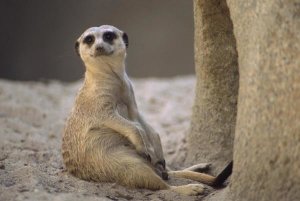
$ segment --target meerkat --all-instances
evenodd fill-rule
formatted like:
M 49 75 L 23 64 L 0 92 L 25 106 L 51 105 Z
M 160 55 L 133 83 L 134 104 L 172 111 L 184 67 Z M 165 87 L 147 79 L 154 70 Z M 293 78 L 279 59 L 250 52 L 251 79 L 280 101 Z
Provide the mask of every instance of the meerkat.
M 99 27 L 93 27 L 86 30 L 77 40 L 75 44 L 75 48 L 77 53 L 83 61 L 85 68 L 85 77 L 83 85 L 77 95 L 74 106 L 66 123 L 63 136 L 62 151 L 63 158 L 66 169 L 72 174 L 82 179 L 103 182 L 115 182 L 121 185 L 134 188 L 144 188 L 152 190 L 170 190 L 187 195 L 196 195 L 201 193 L 205 190 L 202 184 L 191 184 L 179 186 L 170 186 L 164 181 L 171 177 L 187 178 L 210 185 L 214 185 L 216 177 L 206 174 L 193 171 L 199 168 L 206 168 L 207 166 L 196 165 L 181 171 L 167 171 L 160 138 L 158 134 L 144 119 L 138 110 L 133 89 L 131 82 L 126 73 L 125 68 L 126 51 L 129 43 L 127 34 L 115 27 L 108 25 L 104 25 Z

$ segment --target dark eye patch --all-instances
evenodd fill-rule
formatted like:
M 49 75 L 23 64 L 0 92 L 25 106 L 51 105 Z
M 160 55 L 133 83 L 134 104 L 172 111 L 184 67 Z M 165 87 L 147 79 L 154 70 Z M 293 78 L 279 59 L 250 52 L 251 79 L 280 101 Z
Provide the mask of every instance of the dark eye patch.
M 80 45 L 78 41 L 76 41 L 75 44 L 75 51 L 78 56 L 80 56 L 79 49 L 79 45 Z
M 117 37 L 116 33 L 109 31 L 105 32 L 103 34 L 103 41 L 108 42 L 106 43 L 112 44 L 113 40 L 117 38 Z
M 94 43 L 95 39 L 96 38 L 92 35 L 89 35 L 84 38 L 83 43 L 90 45 L 92 45 Z
M 126 47 L 127 49 L 129 45 L 129 42 L 128 35 L 124 32 L 122 36 L 123 41 Z

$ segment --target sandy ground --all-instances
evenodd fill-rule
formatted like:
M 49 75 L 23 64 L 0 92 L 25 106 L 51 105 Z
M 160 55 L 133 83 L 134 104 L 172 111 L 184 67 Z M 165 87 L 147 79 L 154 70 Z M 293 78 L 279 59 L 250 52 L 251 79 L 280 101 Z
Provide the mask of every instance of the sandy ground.
M 165 191 L 153 191 L 141 189 L 128 189 L 112 183 L 96 183 L 79 180 L 64 171 L 61 154 L 61 137 L 65 119 L 72 106 L 75 94 L 82 82 L 68 84 L 52 81 L 47 83 L 27 82 L 16 82 L 0 80 L 0 197 L 0 201 L 15 200 L 38 200 L 53 201 L 68 200 L 76 201 L 83 200 L 87 201 L 98 200 L 196 200 L 202 200 L 203 196 L 192 197 L 179 195 L 173 192 Z M 146 119 L 160 133 L 167 163 L 170 167 L 177 169 L 183 167 L 186 154 L 186 144 L 185 135 L 188 131 L 194 94 L 195 78 L 190 76 L 167 79 L 137 79 L 133 81 L 137 100 L 139 107 Z M 189 183 L 192 181 L 171 181 L 168 183 L 179 184 Z M 208 187 L 207 194 L 212 190 Z

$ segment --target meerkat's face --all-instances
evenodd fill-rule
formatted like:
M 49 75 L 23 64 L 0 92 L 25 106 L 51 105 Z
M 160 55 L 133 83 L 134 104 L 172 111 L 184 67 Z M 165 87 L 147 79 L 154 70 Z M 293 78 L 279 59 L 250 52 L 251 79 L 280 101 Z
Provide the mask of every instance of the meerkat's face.
M 99 27 L 92 27 L 86 30 L 78 39 L 75 44 L 75 49 L 77 53 L 85 63 L 91 63 L 93 64 L 102 61 L 117 60 L 115 59 L 119 58 L 123 61 L 126 55 L 126 49 L 128 46 L 128 38 L 127 34 L 120 30 L 115 27 L 108 25 L 104 25 Z

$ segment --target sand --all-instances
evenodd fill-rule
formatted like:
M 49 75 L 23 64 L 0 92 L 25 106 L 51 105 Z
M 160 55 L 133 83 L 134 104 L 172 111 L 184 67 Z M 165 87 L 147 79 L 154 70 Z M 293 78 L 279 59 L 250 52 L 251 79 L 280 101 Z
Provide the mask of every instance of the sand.
M 77 91 L 82 81 L 71 83 L 63 83 L 56 81 L 50 81 L 46 83 L 36 82 L 16 82 L 4 80 L 0 80 L 0 197 L 0 201 L 17 200 L 46 200 L 53 201 L 68 200 L 76 201 L 83 200 L 87 201 L 98 200 L 173 200 L 200 200 L 205 196 L 183 196 L 173 192 L 165 191 L 153 191 L 142 189 L 128 189 L 113 183 L 97 183 L 80 180 L 68 174 L 64 169 L 61 154 L 61 140 L 64 123 L 72 105 Z M 183 168 L 186 155 L 186 141 L 185 136 L 189 129 L 191 112 L 194 96 L 195 76 L 190 76 L 164 79 L 134 79 L 133 82 L 139 109 L 144 114 L 145 118 L 160 134 L 167 163 L 173 169 Z M 182 184 L 189 183 L 192 181 L 178 181 L 170 180 L 170 184 Z M 212 191 L 208 186 L 206 195 Z

